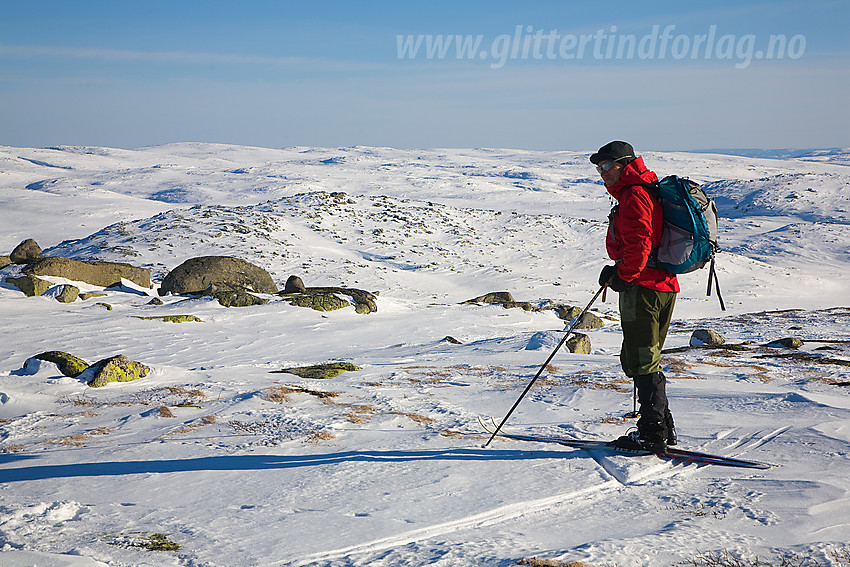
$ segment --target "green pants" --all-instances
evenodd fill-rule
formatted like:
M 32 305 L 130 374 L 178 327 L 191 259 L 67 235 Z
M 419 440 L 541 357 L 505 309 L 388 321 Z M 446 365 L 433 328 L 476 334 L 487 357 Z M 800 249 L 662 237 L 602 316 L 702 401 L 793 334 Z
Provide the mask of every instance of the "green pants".
M 660 362 L 661 353 L 671 320 L 677 293 L 652 290 L 638 285 L 634 285 L 619 295 L 619 307 L 623 337 L 620 359 L 623 370 L 628 377 L 635 377 L 661 371 Z

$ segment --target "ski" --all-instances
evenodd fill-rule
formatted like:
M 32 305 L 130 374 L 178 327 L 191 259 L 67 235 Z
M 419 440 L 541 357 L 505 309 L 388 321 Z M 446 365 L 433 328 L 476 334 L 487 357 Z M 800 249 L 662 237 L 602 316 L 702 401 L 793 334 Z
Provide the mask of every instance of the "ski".
M 589 450 L 603 450 L 631 456 L 646 456 L 655 454 L 659 458 L 688 464 L 725 466 L 741 468 L 762 469 L 768 469 L 777 466 L 772 464 L 681 449 L 669 446 L 665 452 L 653 453 L 649 451 L 630 450 L 614 447 L 605 441 L 578 439 L 565 437 L 528 434 L 507 432 L 500 430 L 497 436 L 516 440 L 558 444 L 578 449 Z M 479 422 L 486 432 L 493 434 L 498 427 L 492 418 L 488 421 L 479 417 Z

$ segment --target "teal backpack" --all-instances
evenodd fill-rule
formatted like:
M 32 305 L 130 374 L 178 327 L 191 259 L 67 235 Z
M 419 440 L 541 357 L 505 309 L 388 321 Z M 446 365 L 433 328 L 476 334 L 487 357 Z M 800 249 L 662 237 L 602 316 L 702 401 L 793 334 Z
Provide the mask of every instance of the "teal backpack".
M 660 246 L 653 250 L 648 265 L 666 270 L 674 274 L 685 274 L 709 265 L 707 297 L 711 295 L 712 280 L 714 281 L 721 309 L 725 311 L 725 305 L 722 298 L 715 270 L 715 254 L 720 250 L 717 241 L 717 222 L 718 216 L 715 203 L 702 189 L 698 184 L 686 178 L 670 175 L 652 184 L 643 184 L 660 200 L 663 209 L 664 225 Z

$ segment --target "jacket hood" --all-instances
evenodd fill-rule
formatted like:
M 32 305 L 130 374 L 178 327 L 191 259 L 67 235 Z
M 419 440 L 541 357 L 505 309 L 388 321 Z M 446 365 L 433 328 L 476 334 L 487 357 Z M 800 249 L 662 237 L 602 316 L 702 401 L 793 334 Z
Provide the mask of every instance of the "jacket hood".
M 624 167 L 621 173 L 620 179 L 613 185 L 607 188 L 608 192 L 614 197 L 619 200 L 619 196 L 626 187 L 659 181 L 657 175 L 646 167 L 642 157 L 638 157 Z

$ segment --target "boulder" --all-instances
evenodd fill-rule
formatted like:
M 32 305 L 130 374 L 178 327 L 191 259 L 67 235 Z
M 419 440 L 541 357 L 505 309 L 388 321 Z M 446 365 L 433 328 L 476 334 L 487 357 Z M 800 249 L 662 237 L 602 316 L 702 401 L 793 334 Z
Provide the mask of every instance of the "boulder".
M 46 292 L 51 287 L 50 283 L 35 276 L 30 274 L 28 274 L 18 277 L 7 277 L 6 282 L 15 286 L 28 296 L 30 297 L 39 296 Z
M 599 317 L 588 311 L 578 320 L 573 328 L 574 330 L 589 329 L 595 329 L 602 328 L 604 324 L 603 320 Z M 559 317 L 569 323 L 574 318 L 582 313 L 582 309 L 574 306 L 566 306 L 560 305 L 553 308 Z
M 573 336 L 568 339 L 565 345 L 568 350 L 572 353 L 579 354 L 591 354 L 591 343 L 590 339 L 587 335 L 579 333 L 574 333 Z
M 56 364 L 63 375 L 74 378 L 83 373 L 89 366 L 87 362 L 69 353 L 61 351 L 47 351 L 34 356 L 33 358 L 49 362 Z
M 287 294 L 296 293 L 306 293 L 306 288 L 302 280 L 298 276 L 292 275 L 287 279 L 283 292 L 283 293 Z
M 86 282 L 92 285 L 106 287 L 121 283 L 122 278 L 130 281 L 142 287 L 151 288 L 150 269 L 136 267 L 129 264 L 121 263 L 93 261 L 93 262 L 75 260 L 59 257 L 43 257 L 31 263 L 24 268 L 24 273 L 35 275 L 62 277 L 70 280 Z
M 184 294 L 202 294 L 211 284 L 222 290 L 239 290 L 252 291 L 258 293 L 277 293 L 277 286 L 267 271 L 244 260 L 238 258 L 223 256 L 205 256 L 187 260 L 173 270 L 164 278 L 159 290 L 160 296 L 170 292 L 177 295 Z
M 689 343 L 691 347 L 710 346 L 719 346 L 725 344 L 725 338 L 717 332 L 710 329 L 696 329 L 692 334 Z
M 0 269 L 1 269 L 13 263 L 10 258 L 9 256 L 0 256 Z
M 97 362 L 88 368 L 79 376 L 85 379 L 90 387 L 101 387 L 111 382 L 127 382 L 145 377 L 149 373 L 150 368 L 138 362 L 133 361 L 123 355 L 117 355 Z
M 793 337 L 788 337 L 772 341 L 766 345 L 773 348 L 780 348 L 797 349 L 803 345 L 803 341 L 797 338 Z
M 56 296 L 56 300 L 63 303 L 73 303 L 80 295 L 80 290 L 75 286 L 68 284 L 64 284 L 59 287 L 59 292 Z
M 43 251 L 34 239 L 26 239 L 16 246 L 9 256 L 11 262 L 17 264 L 27 264 L 37 259 Z

